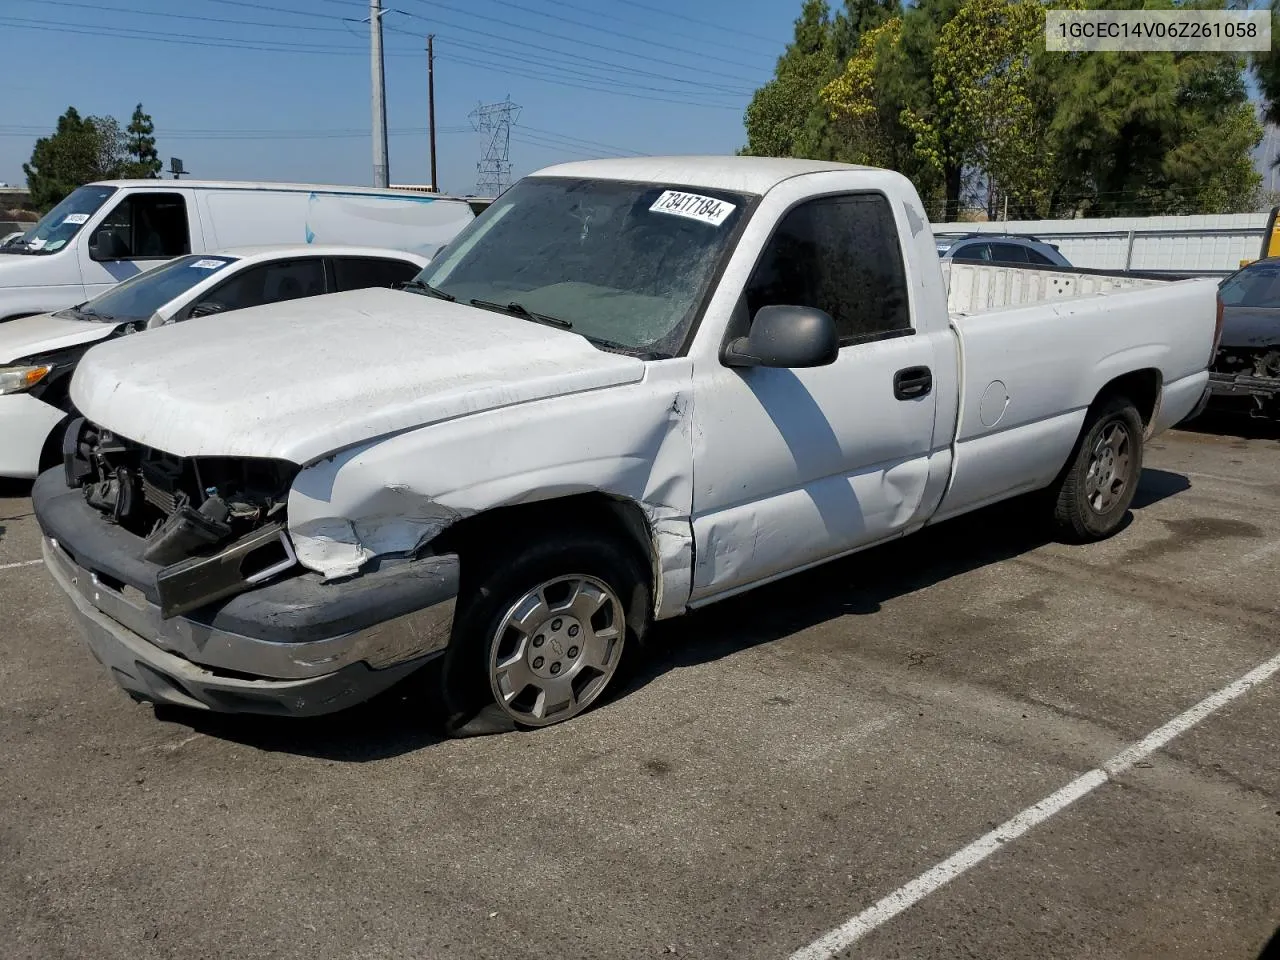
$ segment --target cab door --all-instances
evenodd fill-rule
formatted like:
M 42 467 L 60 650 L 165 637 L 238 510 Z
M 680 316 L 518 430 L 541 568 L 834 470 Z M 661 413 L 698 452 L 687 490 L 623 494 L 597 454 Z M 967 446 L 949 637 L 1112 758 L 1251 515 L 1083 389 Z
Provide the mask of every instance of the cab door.
M 786 304 L 818 308 L 833 316 L 842 342 L 837 360 L 829 365 L 810 368 L 731 368 L 708 356 L 695 371 L 694 602 L 740 588 L 904 532 L 919 512 L 928 487 L 937 403 L 933 382 L 935 346 L 930 335 L 916 329 L 895 213 L 884 193 L 864 190 L 800 201 L 783 216 L 748 279 L 733 334 L 744 332 L 761 306 Z
M 77 249 L 86 298 L 93 298 L 121 281 L 192 250 L 190 191 L 139 190 L 134 192 L 124 192 L 81 239 Z

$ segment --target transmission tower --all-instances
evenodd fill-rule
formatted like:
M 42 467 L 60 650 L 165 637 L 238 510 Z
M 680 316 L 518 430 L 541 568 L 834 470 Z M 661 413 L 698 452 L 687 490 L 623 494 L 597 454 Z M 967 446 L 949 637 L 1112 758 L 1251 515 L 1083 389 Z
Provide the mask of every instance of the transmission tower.
M 511 163 L 509 158 L 510 130 L 522 107 L 512 103 L 509 96 L 503 101 L 490 104 L 479 104 L 468 116 L 474 129 L 485 136 L 481 159 L 477 166 L 477 193 L 483 196 L 497 197 L 511 185 Z

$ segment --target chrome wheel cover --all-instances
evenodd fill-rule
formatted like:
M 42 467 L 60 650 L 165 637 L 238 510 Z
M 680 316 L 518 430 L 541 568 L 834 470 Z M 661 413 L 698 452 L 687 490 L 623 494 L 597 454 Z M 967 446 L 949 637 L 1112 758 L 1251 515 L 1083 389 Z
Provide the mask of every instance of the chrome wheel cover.
M 1113 421 L 1103 429 L 1093 447 L 1085 476 L 1084 488 L 1086 500 L 1092 510 L 1100 514 L 1108 512 L 1122 499 L 1129 481 L 1129 471 L 1132 443 L 1128 427 L 1123 422 Z
M 489 681 L 497 705 L 518 723 L 530 726 L 545 726 L 566 720 L 585 710 L 604 690 L 618 667 L 626 634 L 624 605 L 604 581 L 584 575 L 568 575 L 545 581 L 521 596 L 504 614 L 489 642 Z

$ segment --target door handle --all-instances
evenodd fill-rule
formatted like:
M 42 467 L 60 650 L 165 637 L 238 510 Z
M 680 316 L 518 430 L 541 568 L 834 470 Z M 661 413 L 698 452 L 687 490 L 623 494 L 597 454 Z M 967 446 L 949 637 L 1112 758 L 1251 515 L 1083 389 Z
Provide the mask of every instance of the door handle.
M 924 366 L 903 368 L 894 374 L 894 397 L 899 400 L 912 400 L 926 395 L 932 390 L 932 377 L 931 370 Z

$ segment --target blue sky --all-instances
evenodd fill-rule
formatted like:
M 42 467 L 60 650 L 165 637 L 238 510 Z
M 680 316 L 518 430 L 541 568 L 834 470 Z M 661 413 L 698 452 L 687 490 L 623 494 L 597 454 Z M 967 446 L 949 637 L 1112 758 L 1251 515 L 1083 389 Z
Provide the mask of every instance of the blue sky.
M 436 116 L 441 187 L 453 193 L 473 193 L 482 141 L 466 117 L 477 103 L 511 99 L 521 107 L 510 152 L 516 176 L 560 160 L 631 153 L 731 153 L 745 142 L 741 116 L 753 89 L 771 76 L 775 60 L 789 37 L 801 0 L 384 0 L 386 64 L 391 181 L 428 182 L 425 34 L 436 34 Z M 372 181 L 368 39 L 367 0 L 3 0 L 0 4 L 0 35 L 5 36 L 5 96 L 0 107 L 0 181 L 25 184 L 22 168 L 37 136 L 49 132 L 67 106 L 84 114 L 113 115 L 125 124 L 139 100 L 154 118 L 161 157 L 179 156 L 192 176 L 364 184 Z

